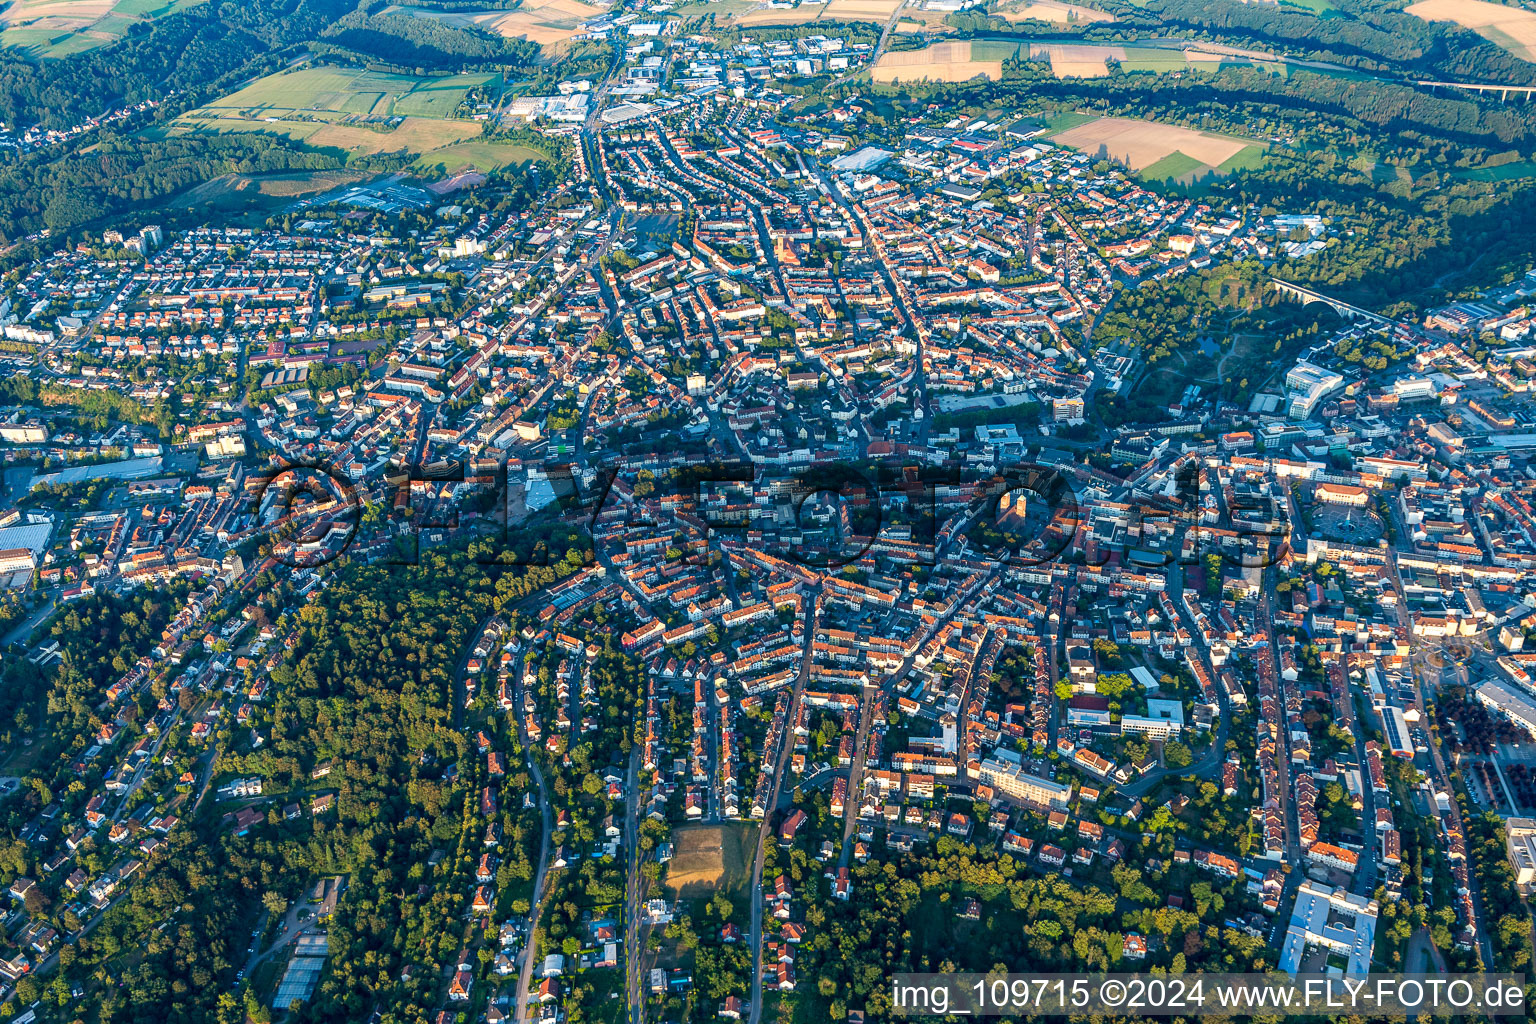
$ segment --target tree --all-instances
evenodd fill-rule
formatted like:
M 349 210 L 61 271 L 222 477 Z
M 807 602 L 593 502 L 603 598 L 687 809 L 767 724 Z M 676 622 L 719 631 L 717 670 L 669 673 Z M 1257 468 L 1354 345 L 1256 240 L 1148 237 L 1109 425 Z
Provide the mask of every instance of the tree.
M 1170 741 L 1164 745 L 1163 756 L 1166 764 L 1171 768 L 1180 769 L 1188 767 L 1193 761 L 1192 753 L 1189 747 L 1181 742 L 1175 741 Z

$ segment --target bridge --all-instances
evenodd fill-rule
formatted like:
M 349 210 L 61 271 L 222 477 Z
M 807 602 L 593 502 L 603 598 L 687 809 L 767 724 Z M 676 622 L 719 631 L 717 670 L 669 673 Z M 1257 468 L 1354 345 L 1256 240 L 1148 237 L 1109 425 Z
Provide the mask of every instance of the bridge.
M 1271 283 L 1279 294 L 1301 301 L 1304 305 L 1319 302 L 1326 304 L 1346 319 L 1353 320 L 1361 319 L 1379 326 L 1386 326 L 1393 322 L 1388 318 L 1323 294 L 1312 289 L 1271 277 Z
M 1415 81 L 1416 85 L 1429 88 L 1434 91 L 1442 87 L 1482 93 L 1499 92 L 1501 101 L 1505 101 L 1510 93 L 1523 94 L 1527 102 L 1536 90 L 1536 86 L 1511 85 L 1492 83 L 1472 83 L 1433 81 Z

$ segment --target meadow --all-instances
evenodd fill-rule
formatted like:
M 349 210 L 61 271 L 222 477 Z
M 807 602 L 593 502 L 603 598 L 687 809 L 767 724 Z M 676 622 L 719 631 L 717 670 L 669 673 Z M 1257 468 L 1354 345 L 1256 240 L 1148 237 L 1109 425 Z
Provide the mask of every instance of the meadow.
M 482 122 L 451 117 L 471 88 L 499 85 L 499 75 L 477 74 L 434 77 L 404 75 L 348 68 L 320 67 L 270 75 L 212 103 L 188 112 L 171 124 L 176 133 L 267 134 L 294 140 L 316 149 L 341 150 L 358 157 L 401 152 L 415 158 L 418 170 L 440 169 L 451 172 L 470 167 L 485 171 L 541 156 L 526 146 L 486 139 Z

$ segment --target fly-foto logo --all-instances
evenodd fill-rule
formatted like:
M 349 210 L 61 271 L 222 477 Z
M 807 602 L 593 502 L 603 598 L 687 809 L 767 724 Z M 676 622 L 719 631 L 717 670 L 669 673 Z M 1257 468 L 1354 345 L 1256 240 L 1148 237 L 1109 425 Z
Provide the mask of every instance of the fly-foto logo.
M 1186 466 L 1160 494 L 1104 499 L 1120 482 L 1077 465 L 1018 464 L 997 472 L 977 473 L 960 464 L 921 466 L 873 459 L 778 467 L 743 461 L 717 461 L 651 469 L 586 468 L 570 463 L 530 466 L 514 461 L 391 466 L 378 493 L 365 496 L 337 465 L 318 461 L 281 464 L 255 488 L 256 532 L 272 557 L 287 565 L 311 567 L 339 558 L 360 539 L 384 545 L 379 557 L 389 564 L 416 564 L 421 545 L 468 533 L 502 541 L 477 548 L 487 564 L 541 564 L 575 549 L 590 563 L 599 551 L 654 547 L 669 558 L 700 558 L 712 534 L 811 569 L 835 571 L 869 556 L 931 567 L 948 554 L 1028 569 L 1065 561 L 1137 571 L 1200 564 L 1212 558 L 1243 568 L 1264 568 L 1286 554 L 1290 531 L 1282 501 L 1265 495 L 1228 495 L 1224 509 L 1213 507 L 1201 468 Z M 549 549 L 525 543 L 542 521 L 576 531 L 576 542 Z

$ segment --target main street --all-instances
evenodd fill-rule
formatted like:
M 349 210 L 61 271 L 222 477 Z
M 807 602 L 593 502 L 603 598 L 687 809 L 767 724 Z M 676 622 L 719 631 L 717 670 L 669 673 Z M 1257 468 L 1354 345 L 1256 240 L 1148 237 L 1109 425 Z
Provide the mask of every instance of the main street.
M 820 591 L 804 593 L 805 603 L 805 633 L 800 669 L 795 680 L 773 769 L 773 781 L 758 838 L 749 892 L 752 911 L 749 938 L 752 949 L 752 996 L 748 1024 L 758 1024 L 762 1003 L 762 879 L 765 863 L 767 844 L 773 840 L 772 824 L 790 752 L 794 745 L 793 727 L 809 675 L 812 659 L 812 649 L 819 612 Z
M 537 952 L 535 940 L 541 916 L 554 824 L 548 790 L 526 728 L 525 697 L 523 665 L 515 664 L 515 673 L 513 714 L 516 720 L 519 743 L 524 752 L 525 762 L 533 780 L 541 815 L 541 835 L 539 861 L 532 888 L 528 926 L 521 962 L 515 1007 L 515 1024 L 523 1024 L 530 1019 L 527 1011 L 529 990 Z

